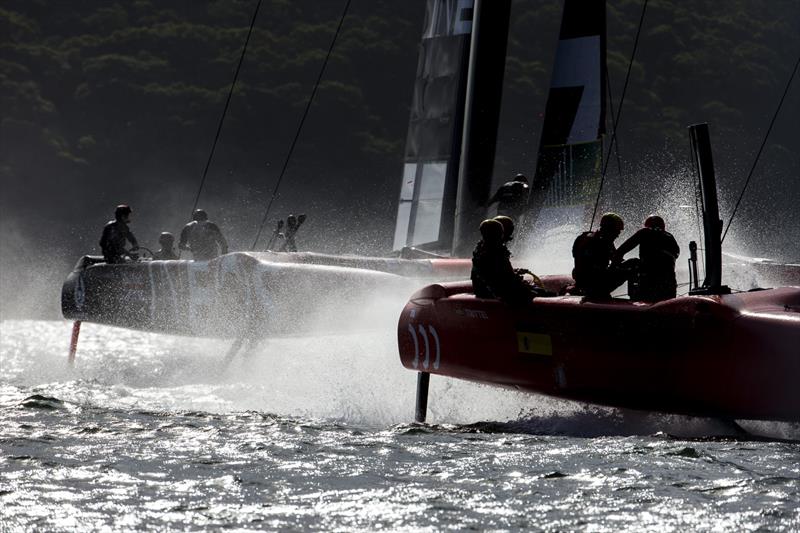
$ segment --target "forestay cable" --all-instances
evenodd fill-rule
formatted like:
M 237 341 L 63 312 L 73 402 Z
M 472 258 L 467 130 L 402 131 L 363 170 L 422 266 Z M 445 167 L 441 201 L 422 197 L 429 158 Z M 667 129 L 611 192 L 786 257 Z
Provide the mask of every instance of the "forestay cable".
M 242 50 L 227 97 L 222 114 L 220 118 L 210 153 L 206 163 L 192 209 L 192 214 L 197 208 L 198 204 L 215 151 L 229 106 L 246 52 L 249 41 L 254 28 L 258 13 L 262 0 L 258 0 Z
M 623 87 L 619 105 L 614 123 L 614 127 L 607 155 L 603 164 L 603 168 L 601 178 L 590 224 L 590 231 L 593 226 L 605 179 L 612 150 L 616 141 L 616 138 L 619 121 L 629 83 L 630 76 L 636 53 L 646 11 L 649 0 L 644 0 L 641 14 L 628 67 Z
M 341 29 L 349 7 L 351 0 L 347 0 L 345 5 L 336 30 L 331 41 L 329 48 L 316 80 L 290 147 L 286 157 L 284 161 L 283 166 L 273 190 L 252 246 L 250 251 L 254 251 L 260 238 L 262 232 L 268 218 L 271 207 L 274 201 L 295 147 L 307 116 L 324 73 L 336 41 Z
M 744 185 L 742 189 L 721 239 L 721 243 L 724 241 L 736 213 L 746 191 L 762 152 L 775 122 L 778 116 L 794 77 L 800 64 L 800 55 L 790 76 L 776 110 L 772 118 L 763 140 L 754 160 Z

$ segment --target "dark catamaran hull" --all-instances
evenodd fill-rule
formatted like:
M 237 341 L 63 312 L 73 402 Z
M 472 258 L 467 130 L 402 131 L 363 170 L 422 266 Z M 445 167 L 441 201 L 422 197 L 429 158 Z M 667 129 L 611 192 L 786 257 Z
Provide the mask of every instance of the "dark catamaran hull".
M 156 332 L 207 337 L 256 337 L 303 334 L 311 331 L 340 332 L 369 328 L 380 322 L 381 317 L 395 315 L 397 307 L 386 307 L 387 298 L 407 295 L 424 283 L 421 279 L 462 278 L 469 276 L 470 261 L 454 259 L 411 260 L 300 253 L 237 253 L 225 255 L 210 261 L 155 261 L 110 265 L 81 259 L 62 287 L 62 311 L 65 318 Z
M 513 309 L 496 300 L 475 299 L 468 284 L 435 284 L 418 291 L 404 308 L 397 328 L 401 362 L 408 369 L 602 405 L 660 412 L 741 419 L 758 419 L 800 422 L 800 293 L 800 287 L 789 287 L 729 295 L 680 297 L 653 305 L 614 298 L 606 302 L 589 302 L 577 296 L 538 298 L 524 309 Z
M 469 278 L 471 259 L 394 259 L 303 253 L 264 253 L 232 253 L 209 262 L 159 261 L 119 265 L 80 263 L 64 284 L 62 311 L 66 318 L 161 332 L 218 337 L 264 336 L 299 334 L 321 328 L 334 331 L 361 329 L 383 314 L 373 303 L 399 293 L 403 299 L 429 281 Z M 503 69 L 510 0 L 498 0 L 489 8 L 477 9 L 472 1 L 426 0 L 426 13 L 407 139 L 395 235 L 394 250 L 403 253 L 416 246 L 449 254 L 453 248 L 456 197 L 460 188 L 463 126 L 468 112 L 481 132 L 481 142 L 466 141 L 470 149 L 470 171 L 485 180 L 492 166 Z M 483 28 L 487 37 L 479 47 L 472 39 L 474 23 L 483 12 Z M 483 192 L 472 201 L 483 206 L 488 195 L 488 182 L 482 184 Z M 470 232 L 469 250 L 473 245 L 474 225 Z M 400 306 L 391 309 L 391 323 Z M 480 55 L 480 65 L 470 59 Z M 473 90 L 468 99 L 468 80 Z

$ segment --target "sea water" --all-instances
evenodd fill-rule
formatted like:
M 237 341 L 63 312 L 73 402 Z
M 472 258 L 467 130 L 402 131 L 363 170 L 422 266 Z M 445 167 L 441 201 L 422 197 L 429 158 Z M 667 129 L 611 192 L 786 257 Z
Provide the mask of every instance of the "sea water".
M 394 333 L 391 329 L 340 336 L 316 336 L 265 341 L 224 365 L 227 342 L 163 336 L 84 323 L 75 366 L 67 365 L 66 354 L 71 324 L 61 321 L 5 321 L 0 324 L 0 531 L 185 530 L 201 529 L 367 531 L 385 530 L 700 531 L 800 531 L 800 443 L 800 426 L 788 424 L 743 422 L 745 428 L 768 439 L 733 438 L 732 429 L 717 421 L 590 407 L 432 376 L 428 425 L 412 425 L 416 376 L 400 366 Z

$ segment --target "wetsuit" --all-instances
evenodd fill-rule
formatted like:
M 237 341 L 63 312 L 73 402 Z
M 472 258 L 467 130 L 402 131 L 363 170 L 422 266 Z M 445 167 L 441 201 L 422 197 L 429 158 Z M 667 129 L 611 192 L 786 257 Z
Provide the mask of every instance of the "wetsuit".
M 305 216 L 301 215 L 294 224 L 287 221 L 287 226 L 285 232 L 278 234 L 278 238 L 282 238 L 283 242 L 278 247 L 278 251 L 287 252 L 298 252 L 295 240 L 295 235 L 305 220 Z
M 680 253 L 680 249 L 674 237 L 669 232 L 656 228 L 645 228 L 639 230 L 622 244 L 616 251 L 616 258 L 621 258 L 637 246 L 639 247 L 639 290 L 638 299 L 645 301 L 659 301 L 676 297 L 675 261 Z
M 522 215 L 527 207 L 529 187 L 526 183 L 518 181 L 512 181 L 504 183 L 489 201 L 488 206 L 496 202 L 498 203 L 497 215 L 503 215 L 510 216 L 519 224 Z
M 125 258 L 128 252 L 125 247 L 126 242 L 130 242 L 134 250 L 139 247 L 136 239 L 126 223 L 120 220 L 114 220 L 108 222 L 104 227 L 99 245 L 100 245 L 104 258 L 107 263 L 118 263 L 125 262 Z
M 524 281 L 520 275 L 515 272 L 511 265 L 510 258 L 510 253 L 504 245 L 488 245 L 483 240 L 477 244 L 473 253 L 471 277 L 473 284 L 473 292 L 477 298 L 498 298 L 507 303 L 514 305 L 528 303 L 534 295 L 533 288 Z
M 179 249 L 187 249 L 191 251 L 192 255 L 195 260 L 207 260 L 215 258 L 219 255 L 228 253 L 228 246 L 226 241 L 217 225 L 209 221 L 192 221 L 185 226 L 181 232 L 179 244 Z
M 278 247 L 278 251 L 287 252 L 297 252 L 297 248 L 295 240 L 295 236 L 297 229 L 296 227 L 294 230 L 288 230 L 284 233 L 280 233 L 278 238 L 282 239 L 282 243 Z
M 630 278 L 633 263 L 627 262 L 617 265 L 610 265 L 611 260 L 614 256 L 616 250 L 612 240 L 600 231 L 583 232 L 574 242 L 572 252 L 575 263 L 573 274 L 577 291 L 594 298 L 608 298 L 611 292 L 617 288 Z

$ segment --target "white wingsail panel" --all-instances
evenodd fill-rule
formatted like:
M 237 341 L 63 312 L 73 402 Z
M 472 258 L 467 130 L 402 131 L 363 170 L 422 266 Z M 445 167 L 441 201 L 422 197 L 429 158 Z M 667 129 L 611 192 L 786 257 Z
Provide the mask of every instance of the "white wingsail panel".
M 444 201 L 444 196 L 448 165 L 447 161 L 424 163 L 406 163 L 404 167 L 403 183 L 401 189 L 397 218 L 394 242 L 394 249 L 399 250 L 406 246 L 435 242 L 439 240 Z
M 460 152 L 474 0 L 428 0 L 425 23 L 421 43 L 405 153 L 405 161 L 398 208 L 393 249 L 400 250 L 404 247 L 443 242 L 447 248 L 451 239 Z

